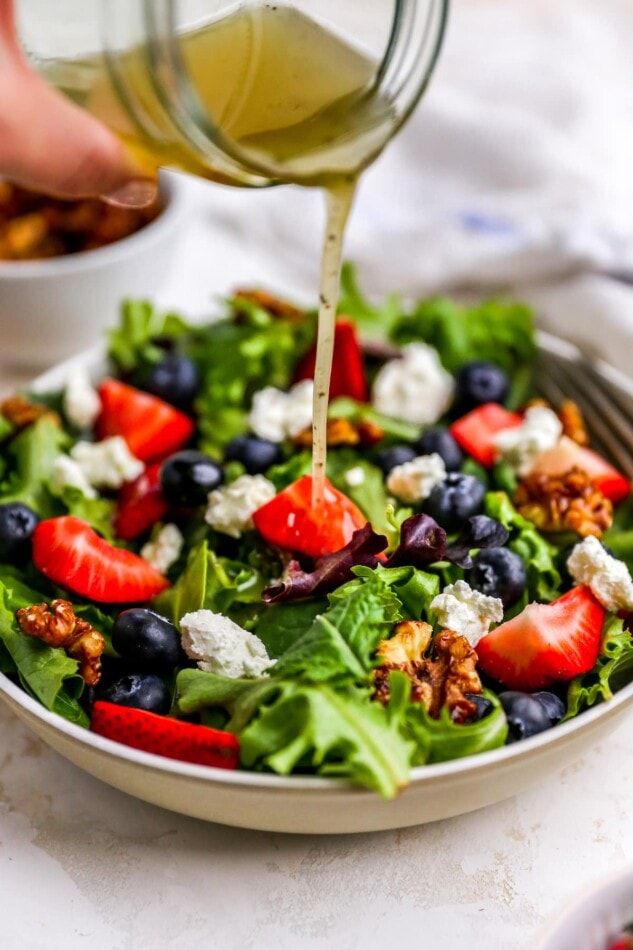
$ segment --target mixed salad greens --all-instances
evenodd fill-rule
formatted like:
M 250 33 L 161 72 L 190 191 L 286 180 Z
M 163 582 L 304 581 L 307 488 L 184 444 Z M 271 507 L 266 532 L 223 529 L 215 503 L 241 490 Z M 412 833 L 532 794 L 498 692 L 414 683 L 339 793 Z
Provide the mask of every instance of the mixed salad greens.
M 109 341 L 110 374 L 92 386 L 76 371 L 64 391 L 15 397 L 0 404 L 0 670 L 52 712 L 112 739 L 168 757 L 228 768 L 339 776 L 392 797 L 408 782 L 411 767 L 468 756 L 529 737 L 606 700 L 633 677 L 633 646 L 629 621 L 633 607 L 633 518 L 627 478 L 587 446 L 583 421 L 575 405 L 553 407 L 530 401 L 535 346 L 532 313 L 519 302 L 496 300 L 465 308 L 448 299 L 425 300 L 408 310 L 396 296 L 375 307 L 362 296 L 349 265 L 344 269 L 330 398 L 326 494 L 321 508 L 312 508 L 310 400 L 314 365 L 315 315 L 263 292 L 241 291 L 223 303 L 224 316 L 207 325 L 190 325 L 178 315 L 158 313 L 148 302 L 127 302 Z

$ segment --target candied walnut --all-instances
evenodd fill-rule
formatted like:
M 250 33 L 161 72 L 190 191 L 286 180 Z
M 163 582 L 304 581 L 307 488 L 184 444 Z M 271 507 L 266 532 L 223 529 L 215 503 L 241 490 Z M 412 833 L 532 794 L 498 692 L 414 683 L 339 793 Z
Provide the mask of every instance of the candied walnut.
M 380 641 L 376 653 L 384 664 L 393 665 L 404 664 L 422 659 L 431 642 L 432 634 L 432 628 L 428 623 L 421 621 L 401 621 L 395 627 L 393 637 Z
M 104 636 L 92 627 L 90 623 L 76 616 L 72 605 L 69 601 L 58 599 L 52 601 L 50 608 L 44 603 L 19 609 L 15 614 L 21 630 L 25 633 L 38 639 L 50 646 L 64 648 L 67 654 L 79 662 L 79 671 L 88 686 L 94 686 L 99 682 L 101 674 L 101 659 L 105 646 Z
M 477 654 L 465 638 L 445 628 L 433 640 L 433 658 L 423 658 L 387 663 L 378 667 L 374 672 L 375 682 L 374 698 L 386 705 L 389 700 L 389 673 L 393 670 L 400 670 L 408 676 L 412 684 L 411 700 L 424 705 L 431 717 L 438 718 L 443 707 L 447 707 L 454 722 L 463 724 L 476 713 L 476 705 L 465 694 L 480 694 L 484 691 L 476 669 Z M 421 634 L 411 631 L 407 637 L 402 637 L 394 656 L 409 655 L 409 645 Z M 379 646 L 379 651 L 383 651 L 383 644 L 390 642 L 384 640 Z
M 0 402 L 0 414 L 10 422 L 16 429 L 21 430 L 31 425 L 44 416 L 48 417 L 54 424 L 60 425 L 59 415 L 44 405 L 32 402 L 20 395 L 13 395 Z
M 251 303 L 265 310 L 273 316 L 288 319 L 295 322 L 302 322 L 305 318 L 305 311 L 279 297 L 262 290 L 239 288 L 234 293 L 235 301 L 234 305 L 235 317 L 241 316 L 239 301 L 243 300 Z
M 530 473 L 518 486 L 514 501 L 519 513 L 532 522 L 544 533 L 553 533 L 572 531 L 583 537 L 591 535 L 598 537 L 612 524 L 613 505 L 594 485 L 589 475 L 576 466 L 562 475 L 552 476 L 537 472 Z
M 348 420 L 340 418 L 331 418 L 327 420 L 326 437 L 328 447 L 361 445 L 367 447 L 375 444 L 383 439 L 384 433 L 381 428 L 369 422 L 362 422 L 354 423 Z M 311 447 L 313 438 L 312 427 L 308 426 L 299 432 L 292 440 L 297 447 Z
M 563 427 L 563 434 L 565 435 L 581 446 L 586 446 L 590 443 L 583 415 L 579 406 L 573 400 L 564 400 L 558 411 L 558 415 Z

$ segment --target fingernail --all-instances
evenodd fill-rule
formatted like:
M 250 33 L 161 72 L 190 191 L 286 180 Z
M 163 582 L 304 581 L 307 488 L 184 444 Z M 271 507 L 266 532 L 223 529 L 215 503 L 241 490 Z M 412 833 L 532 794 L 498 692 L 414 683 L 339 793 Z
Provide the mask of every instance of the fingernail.
M 100 196 L 103 201 L 111 205 L 122 208 L 144 208 L 151 204 L 157 199 L 158 187 L 156 180 L 145 178 L 132 180 L 111 192 Z

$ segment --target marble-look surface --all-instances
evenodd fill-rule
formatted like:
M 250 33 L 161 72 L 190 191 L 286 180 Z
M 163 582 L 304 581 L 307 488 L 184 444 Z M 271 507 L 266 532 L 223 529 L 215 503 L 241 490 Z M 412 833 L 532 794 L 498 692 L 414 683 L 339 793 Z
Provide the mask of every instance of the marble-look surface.
M 137 801 L 86 775 L 46 747 L 5 710 L 0 708 L 0 889 L 2 950 L 137 950 L 194 950 L 208 947 L 230 950 L 335 948 L 349 950 L 403 946 L 479 950 L 527 950 L 544 922 L 577 888 L 633 860 L 633 744 L 631 719 L 578 763 L 514 799 L 467 816 L 402 831 L 343 837 L 289 836 L 230 829 L 185 818 Z

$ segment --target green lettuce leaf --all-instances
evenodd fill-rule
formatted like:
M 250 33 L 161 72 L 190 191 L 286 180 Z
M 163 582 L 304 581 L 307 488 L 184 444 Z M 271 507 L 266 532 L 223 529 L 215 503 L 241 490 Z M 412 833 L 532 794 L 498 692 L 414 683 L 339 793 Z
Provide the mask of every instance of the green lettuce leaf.
M 510 300 L 489 300 L 473 307 L 465 307 L 450 299 L 441 297 L 419 302 L 410 315 L 404 316 L 393 326 L 390 337 L 398 345 L 423 341 L 436 348 L 446 369 L 453 373 L 465 362 L 475 359 L 487 360 L 503 368 L 513 379 L 514 405 L 521 401 L 521 394 L 526 394 L 530 380 L 529 365 L 536 352 L 533 312 L 524 304 Z
M 557 551 L 537 530 L 533 523 L 522 517 L 516 510 L 505 492 L 491 492 L 486 494 L 484 505 L 485 513 L 501 522 L 510 532 L 509 548 L 522 557 L 527 569 L 528 583 L 522 600 L 514 606 L 508 616 L 520 612 L 526 604 L 532 601 L 550 602 L 561 594 L 561 577 L 555 562 Z
M 50 489 L 50 479 L 54 460 L 67 446 L 69 438 L 60 427 L 51 422 L 49 418 L 43 417 L 17 435 L 10 444 L 7 454 L 10 467 L 9 473 L 0 487 L 0 499 L 2 503 L 21 502 L 34 509 L 43 519 L 59 513 L 59 502 L 52 495 Z
M 565 719 L 572 718 L 582 711 L 598 703 L 609 700 L 617 690 L 630 681 L 633 676 L 633 639 L 630 631 L 623 628 L 623 620 L 611 615 L 607 620 L 603 632 L 599 656 L 595 666 L 590 672 L 574 678 L 569 685 L 567 695 L 567 710 Z
M 0 639 L 5 657 L 9 656 L 23 688 L 46 708 L 81 726 L 87 727 L 89 723 L 88 717 L 78 701 L 83 691 L 84 681 L 78 673 L 78 662 L 67 656 L 63 649 L 48 646 L 37 639 L 22 633 L 15 618 L 15 612 L 19 607 L 41 602 L 41 595 L 15 579 L 11 577 L 0 580 Z
M 115 500 L 100 497 L 96 498 L 87 498 L 78 488 L 66 486 L 62 490 L 60 500 L 69 513 L 86 522 L 107 540 L 113 543 L 115 539 L 112 522 L 116 506 Z
M 315 332 L 314 322 L 310 319 L 300 322 L 274 316 L 261 308 L 240 299 L 240 319 L 224 319 L 196 330 L 188 351 L 203 373 L 200 392 L 196 401 L 202 449 L 218 455 L 228 440 L 247 429 L 246 421 L 254 393 L 268 385 L 284 389 L 290 387 L 297 362 L 313 341 Z
M 420 764 L 447 761 L 465 757 L 501 747 L 505 744 L 508 731 L 507 721 L 501 704 L 494 692 L 486 691 L 485 695 L 493 704 L 493 710 L 478 722 L 462 724 L 453 722 L 446 707 L 441 710 L 440 716 L 436 719 L 431 718 L 424 707 L 418 703 L 410 703 L 406 712 L 406 725 L 411 735 L 415 740 L 418 751 L 414 764 Z
M 389 295 L 381 305 L 375 305 L 369 302 L 364 296 L 359 288 L 355 266 L 349 262 L 345 262 L 342 267 L 341 276 L 341 285 L 338 309 L 338 313 L 352 317 L 359 329 L 360 335 L 365 339 L 374 339 L 383 340 L 390 335 L 392 328 L 402 315 L 402 304 L 401 297 L 396 294 Z
M 280 658 L 273 669 L 276 677 L 296 677 L 314 683 L 363 681 L 374 664 L 373 656 L 380 640 L 385 637 L 393 624 L 400 616 L 401 602 L 379 571 L 356 568 L 354 572 L 363 572 L 361 577 L 342 586 L 330 596 L 330 607 L 325 613 L 317 615 L 310 627 Z
M 330 403 L 328 410 L 328 417 L 345 419 L 354 425 L 363 422 L 372 423 L 383 430 L 386 441 L 403 442 L 412 442 L 419 438 L 420 432 L 420 427 L 380 412 L 371 405 L 357 402 L 349 397 L 338 397 Z
M 108 354 L 118 368 L 124 373 L 129 373 L 152 365 L 164 356 L 164 350 L 152 342 L 158 338 L 177 339 L 188 334 L 190 327 L 181 317 L 172 313 L 163 314 L 156 310 L 151 303 L 145 300 L 126 300 L 122 305 L 119 325 L 108 333 Z

